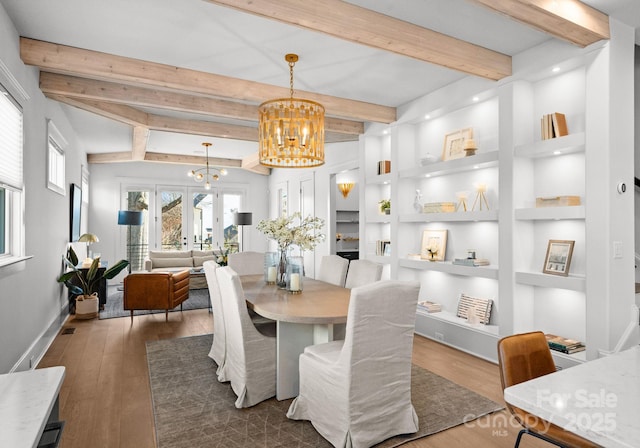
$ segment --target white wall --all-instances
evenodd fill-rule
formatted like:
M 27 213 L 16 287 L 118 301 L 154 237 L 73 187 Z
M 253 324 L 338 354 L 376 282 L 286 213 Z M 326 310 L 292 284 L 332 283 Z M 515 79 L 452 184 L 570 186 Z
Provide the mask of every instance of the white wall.
M 287 182 L 289 186 L 289 214 L 299 210 L 300 204 L 299 185 L 301 180 L 313 176 L 314 180 L 315 216 L 325 220 L 325 226 L 323 232 L 327 238 L 316 247 L 313 261 L 315 266 L 318 266 L 322 256 L 330 254 L 329 236 L 331 232 L 335 233 L 335 229 L 331 229 L 330 222 L 330 197 L 336 193 L 332 190 L 337 188 L 332 176 L 341 171 L 358 167 L 359 142 L 345 142 L 343 143 L 325 144 L 325 164 L 315 169 L 274 169 L 269 180 L 269 188 L 272 194 L 280 183 Z M 269 216 L 276 216 L 276 204 L 272 201 Z
M 23 107 L 24 119 L 24 154 L 26 254 L 34 257 L 26 261 L 0 269 L 0 340 L 2 344 L 0 351 L 0 373 L 28 369 L 31 356 L 36 362 L 45 348 L 48 338 L 54 337 L 59 327 L 60 314 L 65 312 L 67 306 L 66 289 L 55 281 L 62 271 L 61 257 L 65 252 L 69 236 L 69 195 L 63 196 L 46 189 L 47 118 L 51 118 L 69 144 L 66 148 L 66 180 L 67 190 L 70 183 L 81 183 L 81 167 L 87 156 L 80 150 L 75 135 L 58 103 L 46 99 L 38 88 L 38 70 L 24 65 L 19 56 L 19 35 L 0 3 L 0 60 L 30 97 L 27 101 L 17 98 Z M 1 82 L 11 90 L 11 86 L 4 76 L 0 75 Z

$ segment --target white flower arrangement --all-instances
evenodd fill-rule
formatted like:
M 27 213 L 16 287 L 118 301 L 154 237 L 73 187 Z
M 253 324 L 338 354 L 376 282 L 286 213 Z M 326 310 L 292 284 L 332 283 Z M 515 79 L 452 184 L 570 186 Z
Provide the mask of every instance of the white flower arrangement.
M 301 213 L 297 212 L 289 216 L 284 216 L 271 220 L 261 220 L 256 228 L 267 236 L 267 237 L 276 241 L 281 251 L 287 250 L 290 245 L 296 245 L 302 250 L 313 250 L 318 243 L 324 241 L 325 235 L 318 231 L 324 226 L 324 220 L 320 218 L 308 216 L 301 220 Z M 294 223 L 299 220 L 298 224 Z

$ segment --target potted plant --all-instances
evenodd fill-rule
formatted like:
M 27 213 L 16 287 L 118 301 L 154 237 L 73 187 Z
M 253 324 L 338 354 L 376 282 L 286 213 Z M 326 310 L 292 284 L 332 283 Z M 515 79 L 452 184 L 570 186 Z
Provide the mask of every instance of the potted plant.
M 390 199 L 383 199 L 379 201 L 380 212 L 384 214 L 390 214 L 390 210 L 391 204 Z
M 76 306 L 76 318 L 81 319 L 89 319 L 97 316 L 99 304 L 97 292 L 94 292 L 101 279 L 112 279 L 128 266 L 129 262 L 125 260 L 120 260 L 114 266 L 104 271 L 103 275 L 98 275 L 100 264 L 100 257 L 95 258 L 88 270 L 82 270 L 77 268 L 78 262 L 78 258 L 71 245 L 63 259 L 66 266 L 69 270 L 60 276 L 57 281 L 65 284 L 71 293 L 75 294 Z M 74 277 L 77 281 L 73 282 Z

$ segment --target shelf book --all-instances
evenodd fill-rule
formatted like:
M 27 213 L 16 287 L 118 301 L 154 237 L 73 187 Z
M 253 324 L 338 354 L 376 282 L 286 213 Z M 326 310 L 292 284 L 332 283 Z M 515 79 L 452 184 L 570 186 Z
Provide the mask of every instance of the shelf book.
M 382 160 L 378 162 L 378 171 L 377 173 L 378 175 L 390 173 L 391 171 L 391 161 L 389 160 Z
M 420 310 L 424 311 L 428 313 L 434 313 L 439 312 L 443 309 L 442 308 L 441 304 L 435 302 L 429 301 L 420 301 L 422 302 L 418 302 L 417 306 L 418 310 Z
M 543 140 L 553 138 L 564 136 L 568 135 L 568 129 L 565 115 L 557 112 L 552 114 L 546 114 L 542 117 L 541 122 L 541 135 Z
M 571 354 L 583 351 L 587 348 L 585 346 L 582 342 L 575 340 L 566 338 L 552 334 L 545 334 L 546 339 L 550 349 L 564 353 Z
M 490 263 L 488 259 L 478 258 L 457 258 L 453 260 L 452 264 L 466 266 L 471 266 L 475 267 L 480 266 L 486 266 L 490 265 Z

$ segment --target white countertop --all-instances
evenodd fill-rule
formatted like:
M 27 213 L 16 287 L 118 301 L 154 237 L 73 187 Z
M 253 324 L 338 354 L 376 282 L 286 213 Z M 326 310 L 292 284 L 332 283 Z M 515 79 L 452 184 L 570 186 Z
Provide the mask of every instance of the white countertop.
M 640 345 L 628 350 L 534 379 L 505 389 L 504 397 L 507 402 L 605 447 L 620 447 L 631 448 L 638 447 L 640 443 Z
M 61 366 L 0 375 L 0 446 L 13 448 L 36 447 L 39 441 L 51 411 L 55 403 L 65 375 L 65 368 Z

